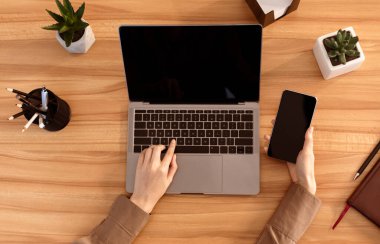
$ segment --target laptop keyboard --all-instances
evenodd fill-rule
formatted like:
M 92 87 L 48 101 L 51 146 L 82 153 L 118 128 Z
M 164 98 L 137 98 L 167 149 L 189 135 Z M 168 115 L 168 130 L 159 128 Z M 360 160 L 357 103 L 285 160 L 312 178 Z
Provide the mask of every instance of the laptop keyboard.
M 253 110 L 135 110 L 134 119 L 134 152 L 140 152 L 151 145 L 155 145 L 159 144 L 168 145 L 171 139 L 176 139 L 177 143 L 176 149 L 176 153 L 235 154 L 253 154 Z

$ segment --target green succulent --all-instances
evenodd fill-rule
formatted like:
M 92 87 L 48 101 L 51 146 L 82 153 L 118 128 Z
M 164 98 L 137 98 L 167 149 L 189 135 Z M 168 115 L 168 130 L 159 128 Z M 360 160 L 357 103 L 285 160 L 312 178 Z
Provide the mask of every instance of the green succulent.
M 324 40 L 324 44 L 331 49 L 328 53 L 329 58 L 333 58 L 338 57 L 341 64 L 346 64 L 346 56 L 353 57 L 355 58 L 360 56 L 360 52 L 356 49 L 356 44 L 359 40 L 358 36 L 353 37 L 350 31 L 342 30 L 340 29 L 337 34 L 336 37 L 327 38 Z
M 57 21 L 57 23 L 49 26 L 42 27 L 43 29 L 50 30 L 58 31 L 62 35 L 64 40 L 67 47 L 69 47 L 73 41 L 74 33 L 85 29 L 89 24 L 81 20 L 84 13 L 85 7 L 85 2 L 75 12 L 69 0 L 63 0 L 63 5 L 59 0 L 55 0 L 61 15 L 59 15 L 51 11 L 46 9 L 48 13 L 53 19 Z

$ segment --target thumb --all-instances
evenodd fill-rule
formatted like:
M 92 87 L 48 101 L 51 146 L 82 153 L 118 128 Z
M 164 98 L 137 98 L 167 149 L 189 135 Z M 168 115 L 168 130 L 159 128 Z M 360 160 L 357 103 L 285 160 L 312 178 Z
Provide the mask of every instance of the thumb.
M 310 126 L 306 132 L 305 135 L 305 139 L 303 149 L 305 151 L 312 152 L 313 150 L 313 137 L 314 127 L 312 126 Z
M 171 183 L 172 181 L 174 176 L 178 168 L 178 167 L 176 159 L 176 154 L 174 154 L 170 163 L 170 166 L 168 174 L 168 179 Z

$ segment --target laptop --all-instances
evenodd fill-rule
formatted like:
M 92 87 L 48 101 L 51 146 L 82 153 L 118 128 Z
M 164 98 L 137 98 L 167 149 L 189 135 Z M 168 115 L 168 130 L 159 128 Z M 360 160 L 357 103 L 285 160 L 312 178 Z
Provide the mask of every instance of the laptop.
M 140 152 L 152 144 L 168 145 L 173 137 L 177 142 L 176 150 L 178 170 L 167 193 L 182 194 L 186 193 L 258 195 L 260 187 L 259 130 L 259 101 L 262 29 L 260 25 L 242 25 L 150 26 L 121 26 L 119 30 L 129 98 L 126 191 L 133 193 L 136 165 Z

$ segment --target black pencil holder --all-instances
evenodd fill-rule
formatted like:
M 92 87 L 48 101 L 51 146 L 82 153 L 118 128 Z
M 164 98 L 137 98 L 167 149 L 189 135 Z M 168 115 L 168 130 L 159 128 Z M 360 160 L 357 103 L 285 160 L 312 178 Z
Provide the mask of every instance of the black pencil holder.
M 47 89 L 48 93 L 48 108 L 45 121 L 45 125 L 44 129 L 51 131 L 59 131 L 67 126 L 70 120 L 71 116 L 71 111 L 70 107 L 67 102 L 66 102 L 57 96 L 51 91 Z M 30 91 L 27 97 L 31 98 L 30 100 L 35 106 L 39 107 L 41 102 L 41 88 Z M 24 115 L 27 120 L 30 120 L 35 113 L 29 110 L 23 108 Z M 38 125 L 39 123 L 37 118 L 33 123 Z

